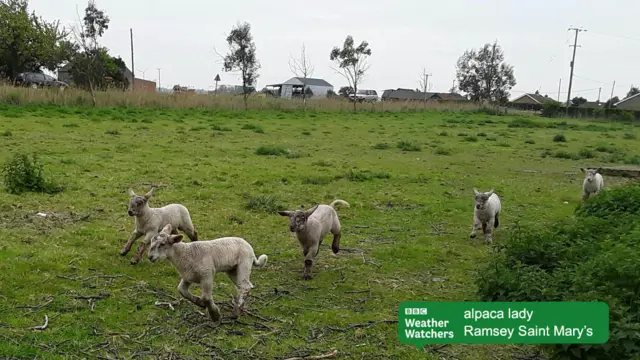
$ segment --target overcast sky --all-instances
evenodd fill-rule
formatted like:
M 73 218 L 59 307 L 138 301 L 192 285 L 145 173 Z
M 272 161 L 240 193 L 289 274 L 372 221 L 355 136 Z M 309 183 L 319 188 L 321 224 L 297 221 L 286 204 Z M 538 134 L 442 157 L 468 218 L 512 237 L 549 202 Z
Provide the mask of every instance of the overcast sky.
M 640 29 L 637 25 L 640 0 L 535 0 L 455 0 L 443 1 L 409 0 L 382 1 L 370 0 L 325 0 L 321 1 L 287 0 L 242 0 L 233 5 L 232 1 L 174 0 L 98 0 L 97 4 L 112 20 L 102 42 L 114 55 L 122 57 L 130 68 L 131 62 L 129 29 L 133 27 L 136 76 L 152 80 L 157 80 L 159 67 L 161 85 L 168 88 L 176 84 L 205 89 L 213 87 L 213 78 L 219 73 L 223 84 L 240 84 L 239 76 L 223 72 L 214 48 L 221 52 L 227 51 L 225 36 L 238 21 L 248 21 L 251 25 L 261 67 L 257 87 L 283 82 L 293 76 L 288 67 L 290 54 L 298 55 L 303 42 L 316 69 L 312 77 L 324 78 L 337 89 L 347 84 L 346 80 L 332 71 L 329 56 L 331 47 L 342 44 L 346 35 L 352 35 L 357 43 L 367 40 L 372 50 L 371 66 L 361 87 L 381 91 L 390 88 L 416 88 L 423 66 L 430 74 L 431 91 L 448 91 L 455 76 L 455 62 L 464 51 L 497 40 L 505 52 L 505 60 L 514 66 L 517 84 L 512 91 L 512 98 L 536 90 L 557 99 L 559 79 L 563 79 L 560 100 L 566 100 L 574 32 L 566 31 L 571 26 L 588 29 L 579 34 L 572 94 L 595 101 L 602 86 L 601 100 L 609 99 L 614 79 L 616 83 L 614 94 L 622 98 L 632 84 L 640 85 Z M 30 0 L 30 8 L 46 19 L 58 19 L 65 24 L 77 23 L 76 7 L 82 12 L 87 3 L 74 0 Z

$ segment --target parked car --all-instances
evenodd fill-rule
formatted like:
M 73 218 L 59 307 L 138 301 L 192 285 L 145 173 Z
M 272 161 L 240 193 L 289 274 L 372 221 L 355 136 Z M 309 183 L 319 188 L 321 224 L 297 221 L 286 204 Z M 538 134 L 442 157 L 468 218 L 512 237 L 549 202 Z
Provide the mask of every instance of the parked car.
M 70 85 L 62 81 L 57 80 L 51 76 L 42 73 L 28 72 L 18 74 L 15 80 L 16 85 L 21 86 L 25 86 L 35 88 L 47 87 L 60 88 L 66 88 Z
M 354 101 L 365 102 L 373 102 L 378 101 L 378 95 L 376 91 L 374 90 L 356 90 L 358 91 L 354 94 L 350 94 L 349 96 L 350 100 Z

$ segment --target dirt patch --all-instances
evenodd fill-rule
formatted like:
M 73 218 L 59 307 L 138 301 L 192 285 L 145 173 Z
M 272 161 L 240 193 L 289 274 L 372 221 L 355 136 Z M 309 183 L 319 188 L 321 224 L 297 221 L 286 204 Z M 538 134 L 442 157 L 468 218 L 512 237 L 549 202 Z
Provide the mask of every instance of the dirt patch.
M 6 228 L 16 228 L 23 229 L 28 228 L 40 231 L 45 231 L 57 228 L 64 228 L 80 222 L 90 221 L 90 216 L 91 215 L 73 212 L 33 212 L 14 211 L 10 212 L 4 212 L 0 214 L 0 226 Z

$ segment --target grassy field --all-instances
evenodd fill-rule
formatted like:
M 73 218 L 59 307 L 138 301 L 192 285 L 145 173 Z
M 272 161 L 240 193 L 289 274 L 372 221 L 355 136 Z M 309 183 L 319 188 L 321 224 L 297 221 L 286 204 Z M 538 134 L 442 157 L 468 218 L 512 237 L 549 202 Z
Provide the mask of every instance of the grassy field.
M 338 349 L 337 359 L 543 359 L 535 347 L 499 346 L 432 346 L 421 349 L 398 343 L 396 323 L 398 303 L 411 300 L 452 301 L 477 299 L 474 278 L 491 250 L 480 237 L 471 241 L 473 186 L 484 192 L 494 188 L 504 202 L 501 223 L 494 236 L 494 244 L 500 244 L 504 233 L 521 224 L 569 216 L 580 201 L 582 178 L 579 167 L 640 162 L 640 147 L 634 126 L 621 124 L 551 120 L 520 116 L 492 116 L 474 112 L 380 113 L 334 113 L 258 111 L 242 112 L 182 110 L 61 108 L 46 106 L 4 106 L 0 107 L 0 161 L 7 161 L 14 152 L 37 153 L 49 179 L 65 186 L 63 193 L 11 195 L 0 189 L 0 358 L 136 358 L 197 359 L 214 356 L 225 359 L 279 359 L 326 354 Z M 201 239 L 240 235 L 251 243 L 257 255 L 269 254 L 268 267 L 253 270 L 249 316 L 217 325 L 177 293 L 178 275 L 168 262 L 150 263 L 146 256 L 138 265 L 129 265 L 136 247 L 124 258 L 118 254 L 133 228 L 133 219 L 126 215 L 129 187 L 142 194 L 153 185 L 159 186 L 149 204 L 155 207 L 178 201 L 188 207 Z M 343 226 L 342 247 L 363 250 L 332 255 L 327 237 L 314 265 L 314 279 L 302 281 L 303 258 L 299 244 L 288 230 L 287 220 L 274 211 L 330 202 L 337 198 L 348 201 L 352 207 L 337 209 Z M 213 297 L 225 317 L 231 314 L 229 303 L 236 290 L 225 275 L 218 275 Z M 44 332 L 29 328 L 42 324 L 46 314 L 50 322 Z M 622 180 L 605 178 L 607 188 Z

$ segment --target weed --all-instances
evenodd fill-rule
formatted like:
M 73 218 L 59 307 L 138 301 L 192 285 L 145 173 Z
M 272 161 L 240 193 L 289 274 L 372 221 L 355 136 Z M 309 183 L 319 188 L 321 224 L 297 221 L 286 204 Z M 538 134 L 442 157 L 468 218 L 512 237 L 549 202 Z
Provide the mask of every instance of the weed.
M 567 140 L 564 134 L 557 134 L 553 137 L 553 141 L 556 142 L 567 142 Z
M 35 192 L 51 194 L 59 193 L 63 191 L 63 187 L 53 182 L 46 179 L 44 175 L 43 165 L 39 163 L 35 153 L 31 158 L 27 155 L 23 153 L 15 153 L 13 156 L 3 167 L 4 183 L 7 192 L 18 195 L 27 192 Z
M 5 130 L 1 135 L 5 137 L 11 137 L 13 134 L 11 130 Z
M 525 142 L 525 144 L 535 144 L 535 141 L 532 139 L 526 139 Z
M 388 149 L 391 146 L 387 143 L 378 143 L 372 148 L 380 150 Z
M 256 152 L 257 155 L 270 155 L 277 156 L 289 154 L 289 150 L 283 147 L 282 147 L 274 145 L 270 146 L 262 146 L 257 149 Z
M 256 212 L 264 212 L 274 214 L 280 211 L 285 210 L 285 206 L 278 201 L 274 196 L 270 195 L 260 195 L 256 196 L 248 196 L 247 199 L 246 209 Z
M 105 131 L 105 134 L 110 135 L 120 135 L 120 134 L 119 130 L 115 129 L 111 130 L 109 130 Z
M 397 148 L 398 148 L 403 151 L 410 151 L 414 152 L 421 151 L 421 147 L 417 144 L 407 141 L 401 141 L 397 143 Z

